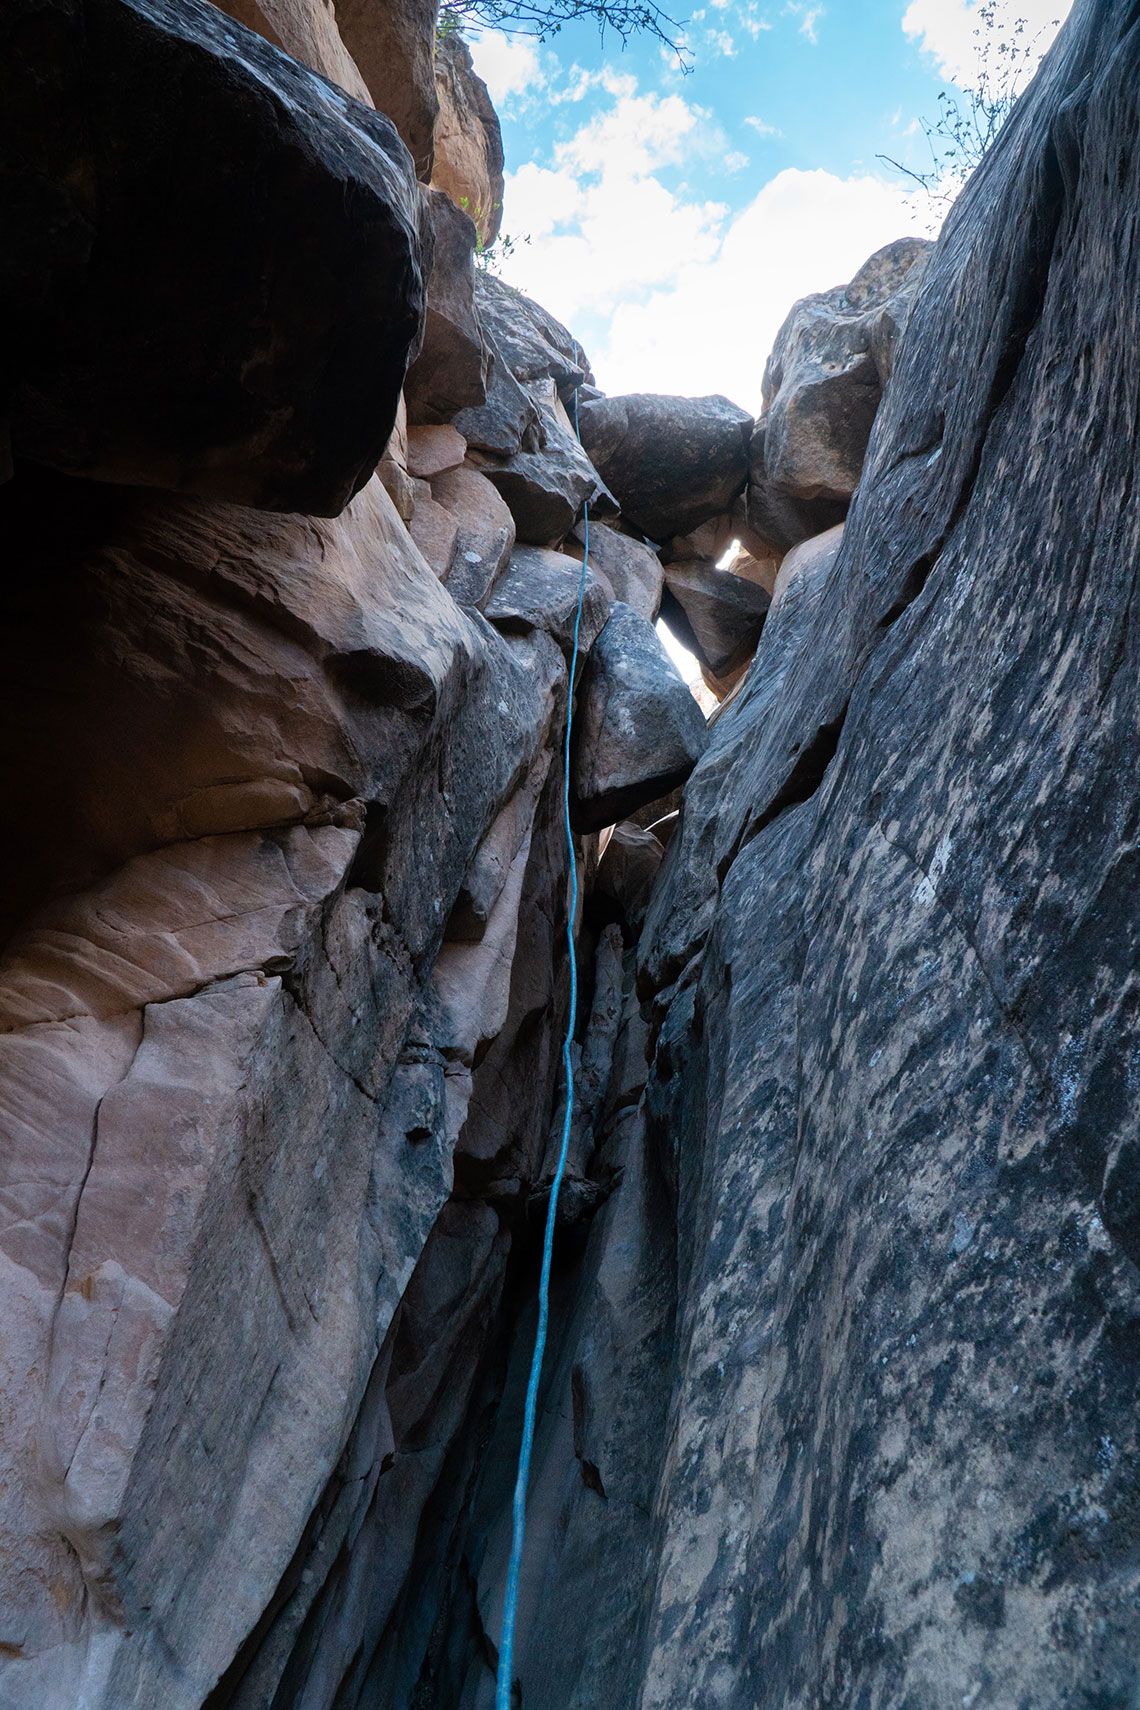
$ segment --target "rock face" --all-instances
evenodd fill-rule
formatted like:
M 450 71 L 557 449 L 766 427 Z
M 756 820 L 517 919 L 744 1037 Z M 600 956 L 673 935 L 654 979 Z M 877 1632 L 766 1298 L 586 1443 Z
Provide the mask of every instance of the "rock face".
M 431 189 L 424 198 L 432 233 L 432 254 L 422 346 L 407 373 L 405 391 L 409 421 L 416 425 L 446 425 L 463 410 L 481 407 L 486 401 L 490 356 L 475 303 L 475 262 L 476 232 L 472 220 L 441 191 Z
M 746 483 L 752 418 L 722 396 L 690 399 L 636 393 L 625 397 L 594 399 L 580 406 L 580 435 L 587 452 L 627 518 L 654 541 L 688 533 L 704 521 L 728 510 Z
M 474 71 L 470 51 L 458 30 L 444 32 L 437 45 L 434 66 L 439 111 L 435 126 L 432 183 L 447 193 L 454 203 L 473 219 L 484 247 L 491 245 L 501 229 L 504 183 L 504 155 L 499 121 L 485 83 Z
M 418 177 L 425 182 L 431 179 L 434 155 L 434 127 L 439 108 L 434 71 L 435 26 L 438 8 L 435 0 L 385 0 L 381 6 L 373 0 L 336 0 L 335 21 L 342 41 L 362 75 L 376 108 L 388 115 L 412 155 Z
M 580 697 L 575 750 L 573 818 L 579 831 L 597 831 L 662 798 L 686 780 L 708 743 L 704 717 L 646 617 L 616 601 L 591 653 Z
M 81 479 L 30 451 L 32 381 L 4 380 L 15 451 L 0 489 L 0 752 L 7 811 L 0 872 L 0 1710 L 490 1710 L 508 1564 L 512 1495 L 554 1142 L 561 1131 L 569 861 L 579 872 L 574 1106 L 529 1500 L 514 1691 L 524 1710 L 940 1710 L 1134 1705 L 1140 1632 L 1140 1195 L 1137 1014 L 1136 502 L 1140 42 L 1131 0 L 1082 0 L 953 214 L 919 282 L 851 502 L 776 492 L 768 419 L 742 496 L 747 417 L 717 403 L 735 473 L 667 504 L 649 483 L 619 496 L 662 530 L 668 562 L 592 530 L 575 684 L 568 671 L 583 568 L 572 552 L 523 543 L 489 468 L 544 455 L 548 498 L 564 458 L 548 425 L 599 408 L 579 346 L 535 306 L 469 294 L 489 354 L 487 402 L 406 430 L 383 386 L 343 431 L 387 454 L 333 518 L 236 503 L 228 493 L 348 496 L 361 471 L 339 441 L 284 442 L 321 393 L 329 303 L 274 318 L 320 250 L 238 249 L 267 292 L 263 321 L 229 279 L 234 353 L 264 338 L 279 432 L 214 446 L 235 373 L 211 343 L 178 375 L 169 434 L 196 435 L 176 492 L 108 462 Z M 381 119 L 196 0 L 39 8 L 18 0 L 5 16 L 0 108 L 13 236 L 3 258 L 12 369 L 53 349 L 15 334 L 109 300 L 130 259 L 167 268 L 124 167 L 122 224 L 87 252 L 71 224 L 93 114 L 113 159 L 137 159 L 138 111 L 169 125 L 168 190 L 189 137 L 224 212 L 246 170 L 222 143 L 248 134 L 281 220 L 321 208 L 328 255 L 377 264 L 371 223 L 391 167 L 405 246 L 383 283 L 419 338 L 412 173 Z M 664 665 L 646 612 L 611 605 L 611 570 L 653 606 L 655 577 L 770 596 L 709 563 L 757 494 L 789 528 L 741 538 L 758 563 L 780 562 L 754 655 L 709 728 Z M 130 100 L 46 101 L 80 21 L 92 69 L 143 69 Z M 82 398 L 111 446 L 165 456 L 162 440 L 128 442 L 122 398 L 91 369 Z M 143 373 L 150 332 L 186 342 L 173 290 L 120 342 L 126 380 Z M 561 763 L 571 697 L 578 823 L 617 829 L 563 841 Z M 644 829 L 650 806 L 702 749 L 670 824 Z
M 408 155 L 388 122 L 277 52 L 202 0 L 12 0 L 0 22 L 5 300 L 9 333 L 0 386 L 14 453 L 81 476 L 189 490 L 273 509 L 334 514 L 372 474 L 392 428 L 406 362 L 422 318 L 423 290 L 418 206 Z

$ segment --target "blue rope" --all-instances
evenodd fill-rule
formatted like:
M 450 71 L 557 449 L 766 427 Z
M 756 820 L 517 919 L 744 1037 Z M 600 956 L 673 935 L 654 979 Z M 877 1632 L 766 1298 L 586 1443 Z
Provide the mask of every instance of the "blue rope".
M 563 792 L 564 827 L 570 862 L 571 887 L 567 937 L 570 972 L 570 1005 L 563 1048 L 566 1100 L 558 1162 L 551 1187 L 545 1227 L 538 1297 L 538 1320 L 526 1395 L 523 1429 L 513 1500 L 512 1545 L 506 1585 L 496 1684 L 496 1710 L 511 1710 L 514 1643 L 526 1525 L 526 1501 L 536 1422 L 537 1403 L 548 1329 L 550 1277 L 557 1205 L 567 1159 L 572 1122 L 574 1086 L 572 1048 L 577 1018 L 578 986 L 574 931 L 578 900 L 577 866 L 570 815 L 571 747 L 574 683 L 579 653 L 579 639 L 588 568 L 589 544 L 589 502 L 583 506 L 584 551 L 573 634 L 564 749 Z M 575 429 L 578 429 L 577 395 L 575 391 Z

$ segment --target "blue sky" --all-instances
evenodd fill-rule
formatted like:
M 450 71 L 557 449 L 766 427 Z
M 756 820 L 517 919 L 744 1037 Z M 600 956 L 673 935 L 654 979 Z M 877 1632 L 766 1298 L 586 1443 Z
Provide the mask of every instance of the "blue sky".
M 882 152 L 924 169 L 930 158 L 919 120 L 936 114 L 938 93 L 953 79 L 969 83 L 976 69 L 975 0 L 700 0 L 687 14 L 688 76 L 656 42 L 599 40 L 587 24 L 568 27 L 546 44 L 487 34 L 471 43 L 477 67 L 487 80 L 501 116 L 507 160 L 504 231 L 517 240 L 502 273 L 566 322 L 588 350 L 603 389 L 724 393 L 758 411 L 764 361 L 779 323 L 795 297 L 845 281 L 874 249 L 900 235 L 933 232 L 931 207 L 876 157 Z M 1044 47 L 1069 0 L 1001 0 L 1003 30 L 1021 16 Z

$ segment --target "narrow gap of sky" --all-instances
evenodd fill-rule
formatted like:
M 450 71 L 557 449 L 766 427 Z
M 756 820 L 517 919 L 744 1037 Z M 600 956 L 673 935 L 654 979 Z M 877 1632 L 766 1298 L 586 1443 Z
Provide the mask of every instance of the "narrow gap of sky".
M 878 158 L 883 153 L 921 171 L 931 164 L 920 120 L 935 117 L 941 88 L 971 83 L 976 65 L 977 0 L 697 0 L 683 28 L 692 70 L 683 76 L 673 56 L 645 37 L 622 44 L 580 22 L 544 43 L 487 32 L 471 40 L 473 56 L 501 115 L 507 162 L 503 231 L 514 243 L 500 265 L 502 274 L 564 321 L 585 346 L 603 390 L 725 394 L 757 413 L 764 366 L 776 330 L 795 298 L 845 282 L 874 249 L 900 236 L 933 234 L 932 205 Z M 1043 50 L 1072 0 L 999 0 L 999 30 L 1010 31 L 1019 17 Z

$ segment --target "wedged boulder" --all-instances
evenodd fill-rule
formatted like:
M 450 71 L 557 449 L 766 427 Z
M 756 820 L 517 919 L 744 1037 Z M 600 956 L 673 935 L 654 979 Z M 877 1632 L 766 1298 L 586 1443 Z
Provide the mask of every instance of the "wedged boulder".
M 763 453 L 765 475 L 777 491 L 802 500 L 849 501 L 859 481 L 870 432 L 890 369 L 899 330 L 904 323 L 932 246 L 927 240 L 908 238 L 890 244 L 872 256 L 848 285 L 798 301 L 781 327 L 768 360 L 763 387 L 765 429 Z
M 510 507 L 520 541 L 541 545 L 558 543 L 576 523 L 588 501 L 592 517 L 616 516 L 618 504 L 606 489 L 574 433 L 557 392 L 553 377 L 534 381 L 526 387 L 539 412 L 542 440 L 539 449 L 518 451 L 508 459 L 495 460 L 486 454 L 476 454 L 476 461 Z
M 579 406 L 579 429 L 583 445 L 602 478 L 619 503 L 623 515 L 655 541 L 687 533 L 710 518 L 730 509 L 746 482 L 753 417 L 720 395 L 691 399 L 650 393 L 592 400 Z
M 663 844 L 652 831 L 627 821 L 615 825 L 601 857 L 595 877 L 591 901 L 595 909 L 624 921 L 635 931 L 639 929 L 647 911 L 649 899 L 665 852 Z
M 756 425 L 751 442 L 748 486 L 734 508 L 734 519 L 740 527 L 740 537 L 755 557 L 780 556 L 796 544 L 843 522 L 849 505 L 848 498 L 821 497 L 807 498 L 782 491 L 770 478 L 766 457 L 767 422 L 762 418 Z
M 413 157 L 417 176 L 426 183 L 432 176 L 434 128 L 439 108 L 434 71 L 434 47 L 438 0 L 336 0 L 335 16 L 340 36 L 363 78 L 376 107 L 390 118 Z
M 223 11 L 273 45 L 340 86 L 349 94 L 367 106 L 375 105 L 363 77 L 344 44 L 338 29 L 336 14 L 330 0 L 214 0 Z
M 483 245 L 490 245 L 498 234 L 502 218 L 504 153 L 499 121 L 484 81 L 475 73 L 469 48 L 458 29 L 447 30 L 437 42 L 434 69 L 439 109 L 434 131 L 434 160 L 431 183 L 444 191 L 474 220 Z
M 465 466 L 443 472 L 432 483 L 433 500 L 451 514 L 457 527 L 454 548 L 445 580 L 449 592 L 459 605 L 482 606 L 495 581 L 508 562 L 516 540 L 514 520 L 507 505 L 491 482 L 476 469 Z
M 656 618 L 660 606 L 664 583 L 664 571 L 659 557 L 650 547 L 591 516 L 589 524 L 589 556 L 591 564 L 604 576 L 617 600 L 632 607 L 648 619 Z M 586 538 L 585 524 L 579 522 L 562 549 L 580 561 Z
M 424 301 L 418 195 L 409 158 L 389 120 L 352 100 L 202 0 L 11 0 L 0 18 L 0 222 L 3 239 L 0 278 L 8 343 L 0 365 L 0 388 L 15 454 L 95 479 L 189 490 L 271 509 L 335 515 L 373 473 L 392 430 L 407 355 L 419 331 Z
M 483 610 L 488 620 L 505 634 L 524 634 L 537 629 L 549 633 L 566 655 L 572 650 L 581 576 L 580 567 L 562 553 L 526 545 L 516 547 Z M 608 594 L 592 571 L 587 571 L 579 634 L 579 654 L 587 654 L 607 622 L 609 610 Z
M 632 608 L 615 601 L 609 608 L 609 618 L 593 646 L 585 672 L 575 722 L 572 819 L 578 831 L 596 831 L 661 798 L 685 780 L 707 747 L 708 735 L 703 715 L 665 650 L 651 622 Z
M 666 566 L 661 616 L 684 646 L 694 653 L 705 672 L 722 680 L 751 658 L 756 649 L 771 602 L 770 594 L 760 585 L 712 567 L 700 559 Z
M 434 238 L 434 251 L 427 291 L 427 304 L 422 347 L 408 370 L 404 388 L 410 425 L 447 424 L 463 409 L 484 405 L 490 358 L 475 304 L 475 263 L 476 233 L 474 223 L 441 190 L 424 190 Z
M 408 439 L 405 401 L 401 392 L 396 421 L 376 471 L 402 519 L 409 523 L 414 509 L 414 490 L 408 468 Z
M 801 543 L 786 555 L 781 565 L 772 594 L 773 609 L 787 597 L 789 589 L 801 582 L 824 582 L 838 554 L 846 526 L 841 524 Z

